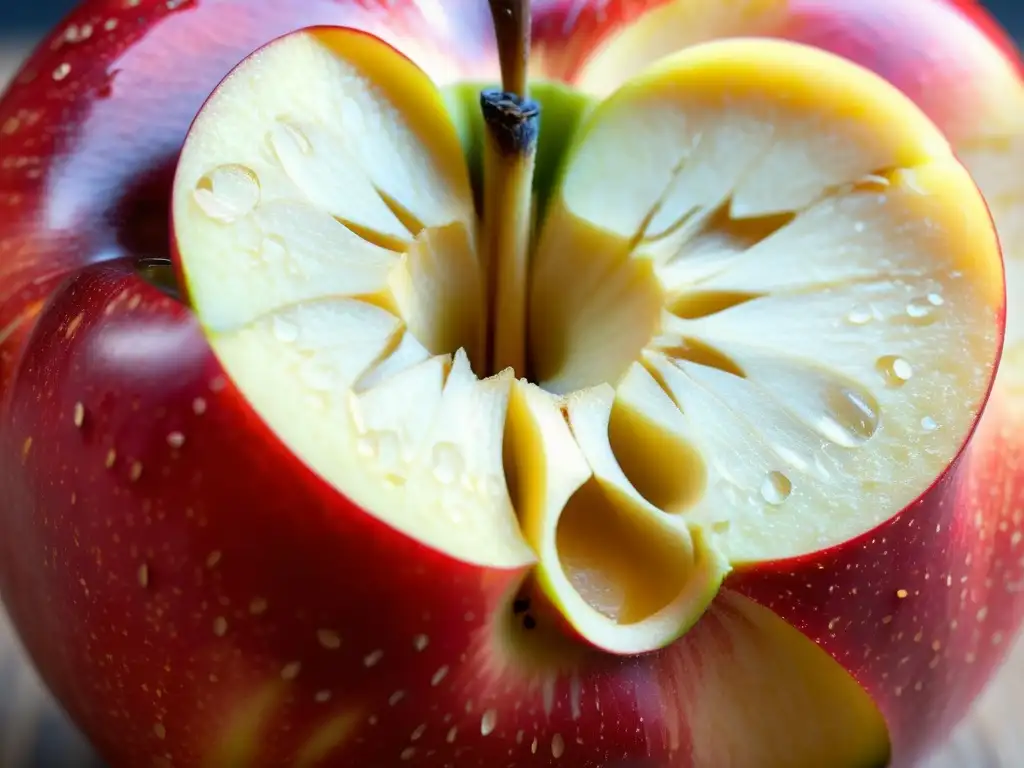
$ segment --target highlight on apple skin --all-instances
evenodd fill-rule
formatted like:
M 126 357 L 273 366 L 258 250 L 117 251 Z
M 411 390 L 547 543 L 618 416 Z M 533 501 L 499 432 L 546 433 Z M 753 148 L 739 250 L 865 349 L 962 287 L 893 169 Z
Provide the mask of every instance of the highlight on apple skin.
M 46 682 L 112 765 L 822 765 L 910 764 L 945 734 L 989 676 L 1024 615 L 1020 485 L 1014 475 L 1021 361 L 1014 322 L 1013 164 L 1019 157 L 1019 69 L 961 12 L 930 2 L 907 3 L 900 47 L 874 68 L 923 107 L 923 114 L 868 72 L 800 45 L 728 43 L 641 61 L 617 83 L 589 75 L 645 39 L 643 4 L 536 4 L 530 90 L 544 117 L 534 164 L 539 214 L 523 326 L 500 331 L 503 344 L 524 349 L 534 387 L 489 366 L 488 301 L 452 268 L 492 269 L 517 252 L 476 233 L 490 150 L 470 98 L 500 78 L 490 17 L 484 4 L 154 3 L 87 3 L 36 53 L 0 103 L 0 287 L 0 593 Z M 664 55 L 713 38 L 753 34 L 827 46 L 877 20 L 875 3 L 835 3 L 815 17 L 793 1 L 781 17 L 801 34 L 717 26 L 717 5 L 687 3 L 683 28 L 708 31 L 667 41 Z M 944 130 L 986 194 L 1005 244 L 1009 285 L 1006 354 L 983 416 L 1005 319 L 998 249 L 982 199 L 928 117 Z M 956 42 L 964 86 L 936 100 L 915 50 L 943 51 Z M 707 141 L 688 164 L 679 114 Z M 394 448 L 425 457 L 395 483 Z M 811 64 L 834 75 L 828 92 L 798 75 Z M 832 423 L 808 418 L 816 403 L 844 405 Z M 879 47 L 837 50 L 870 69 Z M 462 475 L 476 495 L 450 494 L 444 474 Z M 381 437 L 419 422 L 410 446 Z M 721 90 L 754 109 L 722 111 Z M 815 354 L 818 368 L 793 364 L 794 353 Z M 173 254 L 183 282 L 176 288 L 165 262 Z M 830 450 L 801 454 L 816 434 Z M 840 154 L 824 138 L 846 138 Z

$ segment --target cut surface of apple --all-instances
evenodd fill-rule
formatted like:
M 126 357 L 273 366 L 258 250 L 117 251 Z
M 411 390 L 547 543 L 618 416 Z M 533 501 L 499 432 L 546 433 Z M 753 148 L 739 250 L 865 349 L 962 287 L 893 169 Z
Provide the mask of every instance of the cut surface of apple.
M 525 264 L 524 369 L 490 370 L 494 329 L 487 275 L 495 273 L 463 150 L 442 96 L 421 71 L 382 41 L 347 29 L 315 29 L 283 37 L 242 62 L 206 103 L 187 138 L 174 184 L 173 225 L 179 267 L 190 299 L 222 364 L 255 409 L 299 458 L 368 514 L 454 558 L 492 568 L 534 569 L 541 588 L 577 633 L 607 651 L 633 653 L 663 647 L 696 623 L 733 567 L 808 554 L 862 535 L 915 500 L 956 456 L 987 393 L 999 347 L 1004 292 L 997 244 L 982 199 L 936 128 L 894 88 L 845 60 L 788 42 L 741 40 L 700 45 L 654 64 L 584 116 L 560 163 Z

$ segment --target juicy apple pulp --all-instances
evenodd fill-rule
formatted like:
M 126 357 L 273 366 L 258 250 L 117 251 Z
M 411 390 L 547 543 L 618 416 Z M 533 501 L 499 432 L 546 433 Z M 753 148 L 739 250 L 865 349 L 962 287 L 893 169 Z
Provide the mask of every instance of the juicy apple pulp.
M 623 588 L 666 574 L 665 560 L 636 550 L 610 512 L 692 505 L 700 473 L 665 477 L 668 460 L 690 469 L 729 420 L 721 405 L 686 411 L 725 419 L 681 429 L 677 397 L 649 354 L 612 400 L 605 432 L 621 476 L 601 444 L 585 443 L 526 400 L 540 391 L 509 381 L 507 418 L 518 426 L 530 499 L 558 499 L 538 478 L 564 479 L 573 466 L 593 474 L 600 535 L 595 541 L 562 509 L 536 504 L 527 543 L 541 555 L 524 597 L 518 590 L 531 566 L 501 568 L 495 553 L 514 539 L 489 528 L 457 546 L 454 538 L 411 522 L 410 505 L 373 507 L 374 485 L 357 511 L 332 488 L 354 480 L 338 459 L 335 478 L 309 470 L 327 455 L 313 444 L 305 455 L 265 425 L 288 420 L 275 404 L 254 412 L 253 376 L 226 377 L 190 311 L 141 280 L 134 263 L 166 255 L 166 188 L 188 123 L 222 75 L 249 52 L 281 33 L 314 23 L 363 27 L 400 47 L 438 83 L 496 78 L 491 39 L 473 4 L 450 13 L 431 3 L 383 8 L 312 1 L 301 3 L 90 3 L 34 58 L 3 102 L 4 194 L 14 215 L 3 219 L 1 386 L 5 389 L 0 492 L 3 597 L 46 680 L 114 764 L 503 764 L 762 765 L 883 763 L 891 745 L 897 762 L 909 762 L 962 711 L 1020 618 L 1020 599 L 995 599 L 1018 557 L 1005 523 L 1017 492 L 1011 476 L 987 489 L 998 432 L 974 440 L 953 471 L 941 472 L 956 450 L 956 424 L 931 417 L 946 441 L 930 459 L 943 479 L 900 515 L 897 497 L 877 512 L 878 529 L 838 547 L 777 563 L 739 562 L 699 622 L 666 649 L 633 658 L 597 653 L 564 632 L 563 622 L 599 645 L 626 634 L 599 609 L 602 589 L 574 609 L 558 599 L 587 591 L 581 575 L 614 576 L 619 553 L 628 567 L 611 608 L 622 607 Z M 553 197 L 556 157 L 574 158 L 558 190 L 586 189 L 594 140 L 550 139 L 554 115 L 571 138 L 587 101 L 539 84 L 530 91 L 545 108 L 536 166 L 538 209 L 552 198 L 570 236 L 582 238 L 614 267 L 615 229 L 591 234 L 594 195 Z M 702 391 L 721 395 L 715 345 L 748 346 L 749 317 L 737 328 L 689 325 L 688 343 L 662 345 L 693 371 L 717 377 Z M 428 267 L 435 247 L 451 258 L 451 227 L 396 216 L 407 232 L 363 229 L 372 245 L 417 252 Z M 876 457 L 882 466 L 870 481 L 893 485 L 897 456 L 883 447 L 887 419 L 914 411 L 900 397 L 928 380 L 919 358 L 907 357 L 912 376 L 881 409 L 881 431 L 852 455 Z M 644 325 L 614 301 L 625 316 L 582 323 L 573 311 L 545 319 L 603 351 Z M 415 313 L 423 335 L 435 317 L 422 271 L 373 308 L 402 310 L 403 338 Z M 867 122 L 875 139 L 899 132 L 949 160 L 905 108 L 888 103 L 896 126 Z M 709 527 L 749 545 L 760 531 L 747 520 L 697 519 L 673 543 Z M 949 408 L 964 438 L 984 395 L 984 370 Z M 430 108 L 408 147 L 415 162 L 449 130 Z M 479 126 L 463 116 L 453 128 L 469 149 L 469 178 L 483 176 Z M 745 232 L 735 244 L 727 217 L 698 234 L 731 236 L 708 250 L 736 251 L 772 232 Z M 570 264 L 548 261 L 569 300 L 576 279 L 593 279 L 580 255 Z M 800 543 L 792 512 L 763 551 Z M 567 524 L 582 567 L 562 562 L 557 533 Z M 538 434 L 560 431 L 565 454 L 531 450 Z M 952 316 L 969 328 L 970 315 L 930 302 L 938 333 Z M 606 371 L 622 356 L 600 354 L 571 366 Z M 775 476 L 752 496 L 766 501 L 787 489 Z M 621 288 L 626 299 L 652 287 L 643 273 Z M 354 315 L 327 313 L 326 340 Z M 445 90 L 448 112 L 466 115 L 459 91 Z M 328 447 L 344 437 L 316 423 L 299 437 L 324 433 Z M 274 346 L 251 322 L 235 334 Z M 446 385 L 460 369 L 439 351 Z M 531 320 L 564 307 L 537 300 Z M 315 402 L 298 402 L 296 416 L 308 425 Z M 547 460 L 584 454 L 544 476 Z M 397 419 L 393 396 L 372 418 Z M 763 323 L 799 322 L 792 307 Z M 918 466 L 905 478 L 927 486 L 928 471 Z M 274 373 L 274 360 L 258 359 L 250 371 Z M 584 40 L 570 24 L 560 46 Z M 850 534 L 824 525 L 826 542 Z M 473 300 L 453 284 L 460 308 Z M 667 636 L 643 632 L 653 646 Z M 453 255 L 482 257 L 476 247 Z M 752 434 L 753 454 L 766 443 Z

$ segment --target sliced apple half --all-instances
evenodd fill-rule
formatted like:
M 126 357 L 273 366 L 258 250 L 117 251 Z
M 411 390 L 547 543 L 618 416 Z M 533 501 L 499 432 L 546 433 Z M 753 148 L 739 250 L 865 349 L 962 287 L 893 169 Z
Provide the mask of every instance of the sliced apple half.
M 193 305 L 225 370 L 284 444 L 359 508 L 447 556 L 487 568 L 530 569 L 560 618 L 589 643 L 617 654 L 665 647 L 698 622 L 732 567 L 810 553 L 857 537 L 912 503 L 958 454 L 990 383 L 1001 336 L 1002 278 L 997 246 L 981 197 L 933 124 L 884 81 L 834 56 L 785 42 L 743 40 L 702 45 L 657 63 L 584 116 L 553 177 L 542 222 L 523 213 L 534 163 L 484 158 L 487 194 L 474 195 L 459 135 L 440 93 L 410 61 L 371 36 L 344 29 L 314 29 L 283 37 L 245 60 L 212 95 L 189 132 L 174 184 L 173 217 L 178 265 Z M 525 345 L 516 367 L 492 371 L 492 347 Z M 521 306 L 526 316 L 515 327 L 492 306 Z

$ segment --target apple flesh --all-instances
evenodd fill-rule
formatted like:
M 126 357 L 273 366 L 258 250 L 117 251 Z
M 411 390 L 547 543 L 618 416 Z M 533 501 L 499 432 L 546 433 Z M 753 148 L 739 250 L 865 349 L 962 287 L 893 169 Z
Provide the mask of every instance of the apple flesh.
M 593 647 L 622 654 L 667 648 L 672 656 L 719 613 L 699 622 L 728 571 L 810 554 L 857 538 L 923 495 L 961 449 L 984 399 L 999 346 L 1002 294 L 997 244 L 981 197 L 933 125 L 892 88 L 835 57 L 783 43 L 727 43 L 692 49 L 629 82 L 585 118 L 567 153 L 532 255 L 529 359 L 540 387 L 515 377 L 529 371 L 481 371 L 485 257 L 478 251 L 473 190 L 441 93 L 409 61 L 375 39 L 352 31 L 320 29 L 284 37 L 243 62 L 205 104 L 184 145 L 173 194 L 174 235 L 183 281 L 216 354 L 247 401 L 290 451 L 365 514 L 457 563 L 503 574 L 505 610 L 486 609 L 506 633 L 509 608 L 561 663 L 592 652 L 566 644 L 527 612 L 541 598 Z M 839 760 L 885 759 L 887 746 L 871 708 L 837 670 L 834 708 L 874 737 Z M 719 735 L 703 751 L 689 744 L 695 765 L 721 761 L 739 747 Z M 809 763 L 838 756 L 823 729 L 798 754 Z M 808 317 L 827 319 L 821 336 L 800 340 Z M 680 714 L 692 739 L 704 704 Z M 488 736 L 504 712 L 488 708 L 480 727 Z M 626 136 L 643 143 L 644 153 L 614 151 Z M 524 641 L 513 634 L 502 638 L 513 654 Z M 805 73 L 827 72 L 828 91 Z M 765 617 L 752 622 L 768 635 L 774 623 Z M 959 359 L 942 354 L 951 344 L 964 347 Z
M 423 595 L 423 575 L 400 577 L 412 562 L 435 565 L 418 546 L 397 552 L 376 545 L 382 529 L 338 526 L 338 496 L 278 445 L 213 359 L 192 315 L 139 277 L 164 271 L 148 259 L 165 255 L 168 178 L 190 120 L 216 83 L 242 56 L 280 34 L 311 24 L 354 24 L 391 40 L 440 82 L 495 77 L 490 38 L 472 6 L 426 16 L 413 4 L 226 2 L 195 4 L 144 0 L 116 8 L 94 1 L 77 10 L 32 58 L 0 104 L 0 202 L 10 214 L 1 217 L 0 388 L 4 393 L 0 449 L 0 590 L 22 636 L 52 689 L 114 765 L 215 764 L 222 758 L 292 765 L 300 747 L 329 758 L 347 723 L 331 685 L 350 679 L 324 645 L 352 615 L 368 636 L 396 631 L 378 610 Z M 912 760 L 959 716 L 1005 649 L 1024 609 L 1013 460 L 1019 432 L 1010 390 L 997 384 L 996 396 L 952 479 L 878 531 L 840 549 L 730 577 L 730 586 L 679 644 L 629 665 L 579 666 L 577 678 L 536 668 L 522 708 L 489 715 L 488 687 L 502 683 L 474 641 L 483 619 L 474 597 L 430 605 L 430 620 L 408 609 L 410 636 L 367 672 L 367 701 L 379 685 L 407 695 L 366 718 L 396 747 L 406 734 L 422 760 L 428 750 L 408 680 L 426 680 L 466 653 L 461 685 L 445 708 L 439 688 L 421 685 L 445 726 L 458 717 L 459 764 L 502 764 L 523 729 L 524 761 L 585 760 L 579 740 L 615 760 L 628 754 L 653 754 L 644 762 L 658 767 L 664 744 L 690 745 L 690 728 L 678 726 L 675 692 L 697 690 L 708 707 L 693 708 L 694 760 L 713 760 L 727 747 L 736 763 L 830 750 L 824 762 L 882 763 L 887 749 L 878 713 L 838 665 L 850 671 L 884 711 L 899 765 Z M 908 11 L 866 37 L 905 43 L 857 49 L 948 130 L 951 117 L 980 137 L 1012 115 L 1017 79 L 989 77 L 994 48 L 962 42 L 979 36 L 964 16 L 936 26 Z M 827 46 L 857 28 L 877 4 L 857 1 L 834 24 L 827 13 L 816 22 L 835 32 L 821 40 Z M 544 45 L 586 53 L 585 28 L 567 24 Z M 1020 178 L 1001 149 L 1014 146 L 1006 135 L 990 144 L 998 179 Z M 447 578 L 437 569 L 429 580 L 452 585 L 448 594 L 477 594 L 479 578 Z M 733 611 L 737 589 L 792 621 L 813 643 L 750 602 Z M 364 595 L 351 593 L 377 568 L 396 573 L 395 591 L 370 582 Z M 376 740 L 368 765 L 391 765 L 399 754 Z M 355 535 L 366 545 L 358 558 L 338 560 Z M 949 71 L 963 87 L 923 87 Z M 904 6 L 926 16 L 938 3 L 916 0 Z M 722 647 L 742 650 L 733 656 L 707 652 Z M 527 669 L 522 653 L 505 662 Z M 624 25 L 609 3 L 609 23 Z M 545 104 L 547 138 L 554 110 Z

